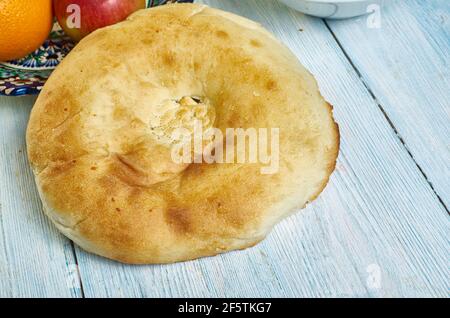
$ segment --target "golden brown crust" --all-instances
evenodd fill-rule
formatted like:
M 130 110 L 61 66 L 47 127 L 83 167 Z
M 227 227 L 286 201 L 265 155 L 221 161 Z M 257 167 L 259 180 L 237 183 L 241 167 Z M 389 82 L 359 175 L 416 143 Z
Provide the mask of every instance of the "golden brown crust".
M 322 191 L 334 169 L 339 148 L 339 130 L 333 119 L 331 106 L 321 97 L 314 79 L 289 50 L 258 24 L 240 17 L 201 5 L 177 4 L 139 11 L 122 23 L 96 31 L 80 42 L 48 80 L 33 109 L 27 131 L 28 153 L 46 214 L 62 232 L 88 251 L 127 263 L 166 263 L 187 260 L 251 246 L 263 239 L 277 222 L 316 197 Z M 182 106 L 185 96 L 200 96 L 209 102 L 199 112 L 217 128 L 280 128 L 280 165 L 278 174 L 266 175 L 260 173 L 261 164 L 175 164 L 170 157 L 170 145 L 160 127 L 155 130 L 152 123 L 156 116 L 172 129 L 180 124 L 177 115 L 166 116 L 174 100 Z

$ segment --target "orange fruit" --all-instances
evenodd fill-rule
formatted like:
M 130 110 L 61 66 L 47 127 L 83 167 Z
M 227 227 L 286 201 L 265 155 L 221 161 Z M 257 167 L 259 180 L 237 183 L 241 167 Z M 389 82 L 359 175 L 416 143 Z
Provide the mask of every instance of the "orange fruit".
M 0 61 L 3 61 L 21 58 L 32 52 L 42 44 L 48 36 L 51 30 L 53 22 L 52 5 L 51 0 L 0 0 Z

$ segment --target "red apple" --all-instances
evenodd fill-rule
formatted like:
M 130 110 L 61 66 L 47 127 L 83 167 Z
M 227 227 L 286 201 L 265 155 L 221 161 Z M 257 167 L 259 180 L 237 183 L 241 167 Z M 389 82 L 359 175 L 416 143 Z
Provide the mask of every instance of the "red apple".
M 90 33 L 99 28 L 117 23 L 127 18 L 133 12 L 146 7 L 146 0 L 54 0 L 54 11 L 60 25 L 63 29 L 73 40 L 78 41 Z

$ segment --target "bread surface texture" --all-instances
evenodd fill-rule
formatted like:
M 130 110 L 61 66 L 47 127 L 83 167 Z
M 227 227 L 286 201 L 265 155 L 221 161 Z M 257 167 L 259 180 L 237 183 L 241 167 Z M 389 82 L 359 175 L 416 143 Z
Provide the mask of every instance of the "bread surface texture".
M 174 4 L 138 11 L 121 23 L 95 31 L 80 42 L 55 70 L 45 85 L 32 110 L 27 130 L 28 155 L 45 212 L 61 232 L 87 251 L 118 261 L 137 264 L 166 263 L 189 260 L 253 246 L 264 238 L 278 221 L 302 208 L 321 193 L 334 169 L 339 147 L 339 131 L 332 114 L 332 108 L 320 94 L 315 80 L 291 52 L 272 35 L 256 23 L 238 16 L 202 5 L 190 4 Z M 225 132 L 227 128 L 279 128 L 279 167 L 277 173 L 261 174 L 262 163 L 175 163 L 171 156 L 173 143 L 170 133 L 174 128 L 192 126 L 192 117 L 184 115 L 192 110 L 205 127 L 215 127 Z

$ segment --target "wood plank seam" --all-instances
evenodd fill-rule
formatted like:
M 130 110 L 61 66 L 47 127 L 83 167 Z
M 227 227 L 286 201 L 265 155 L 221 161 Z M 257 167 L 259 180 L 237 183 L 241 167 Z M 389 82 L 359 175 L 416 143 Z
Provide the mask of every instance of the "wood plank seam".
M 6 233 L 3 222 L 2 213 L 2 204 L 0 201 L 0 228 L 2 232 L 2 239 L 6 244 Z M 9 291 L 11 291 L 13 290 L 12 286 L 12 282 L 11 277 L 12 277 L 10 267 L 8 267 L 7 274 L 8 275 Z M 9 262 L 8 250 L 5 245 L 4 251 L 5 257 L 5 261 L 7 265 Z M 12 294 L 9 295 L 12 297 Z
M 71 239 L 70 241 L 71 251 L 72 251 L 76 267 L 77 271 L 77 276 L 80 288 L 81 299 L 82 298 L 86 298 L 85 295 L 84 290 L 83 283 L 80 270 L 79 268 L 78 257 L 75 248 L 74 242 Z
M 422 168 L 416 160 L 413 155 L 408 146 L 381 104 L 371 88 L 360 72 L 356 66 L 352 61 L 350 57 L 329 25 L 325 19 L 322 19 L 326 27 L 341 50 L 351 66 L 358 76 L 360 80 L 368 92 L 375 102 L 390 126 L 412 160 L 429 186 L 440 203 L 444 208 L 450 216 L 450 211 L 440 196 L 437 192 Z

